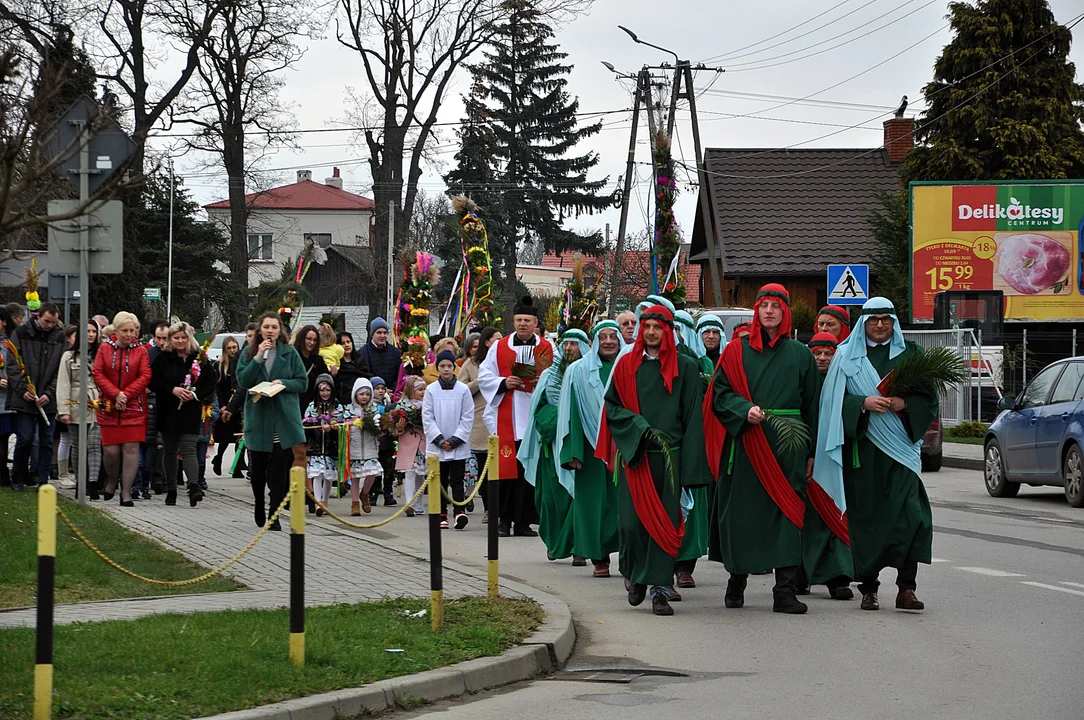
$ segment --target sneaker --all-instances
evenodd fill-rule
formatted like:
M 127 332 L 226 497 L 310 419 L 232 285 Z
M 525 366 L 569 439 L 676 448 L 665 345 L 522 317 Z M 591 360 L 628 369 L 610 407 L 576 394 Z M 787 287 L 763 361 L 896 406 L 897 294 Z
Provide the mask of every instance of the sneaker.
M 408 517 L 414 517 L 416 514 L 415 509 L 412 507 L 408 506 L 405 510 L 404 514 Z
M 201 489 L 205 491 L 208 489 L 208 485 L 206 480 L 203 478 L 198 479 L 198 484 Z
M 441 520 L 440 525 L 441 529 L 447 529 L 449 528 L 449 524 L 446 518 Z
M 395 498 L 391 494 L 387 494 L 383 496 L 384 500 L 384 507 L 396 506 L 398 504 Z
M 67 477 L 66 477 L 57 481 L 59 488 L 68 490 L 73 489 L 77 486 L 77 482 Z
M 141 494 L 142 499 L 147 500 L 152 499 L 152 494 L 148 489 L 144 488 Z M 95 495 L 90 499 L 96 499 L 96 493 Z M 134 493 L 133 496 L 134 498 Z
M 462 513 L 455 516 L 455 529 L 460 530 L 464 529 L 467 525 L 469 520 L 468 516 Z

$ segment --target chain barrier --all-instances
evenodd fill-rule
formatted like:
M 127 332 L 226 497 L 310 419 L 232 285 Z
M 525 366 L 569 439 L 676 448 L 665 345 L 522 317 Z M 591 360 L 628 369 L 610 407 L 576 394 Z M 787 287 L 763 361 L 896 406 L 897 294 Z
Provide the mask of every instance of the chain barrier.
M 487 460 L 483 469 L 478 478 L 470 495 L 462 501 L 457 501 L 452 498 L 441 483 L 441 493 L 448 502 L 457 507 L 464 507 L 473 501 L 478 494 L 483 482 L 488 479 L 491 465 L 493 460 L 491 455 L 487 455 Z
M 239 560 L 253 548 L 262 537 L 266 534 L 290 501 L 290 493 L 288 492 L 280 505 L 256 535 L 240 552 L 217 568 L 197 577 L 188 580 L 174 581 L 161 580 L 144 577 L 122 566 L 110 558 L 90 541 L 72 522 L 58 505 L 57 512 L 61 519 L 75 534 L 77 538 L 93 552 L 109 565 L 120 572 L 135 579 L 149 584 L 173 587 L 180 587 L 192 585 L 205 581 L 221 573 Z M 291 481 L 290 488 L 294 487 L 295 481 Z
M 327 505 L 317 500 L 312 492 L 306 488 L 306 495 L 331 518 L 343 525 L 356 529 L 375 529 L 383 526 L 398 518 L 414 505 L 434 479 L 433 473 L 427 475 L 426 480 L 411 499 L 400 506 L 398 510 L 387 518 L 378 522 L 369 524 L 352 522 L 339 516 L 329 509 Z

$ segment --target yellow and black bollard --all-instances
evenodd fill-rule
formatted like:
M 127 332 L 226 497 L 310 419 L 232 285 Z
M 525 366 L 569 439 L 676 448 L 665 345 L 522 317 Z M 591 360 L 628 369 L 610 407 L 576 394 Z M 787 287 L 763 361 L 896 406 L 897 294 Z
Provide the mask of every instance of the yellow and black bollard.
M 500 500 L 499 493 L 500 482 L 497 476 L 497 469 L 499 465 L 499 438 L 495 435 L 489 435 L 488 442 L 487 465 L 489 469 L 486 480 L 486 499 L 488 510 L 488 525 L 487 529 L 488 545 L 488 561 L 487 565 L 488 575 L 488 597 L 493 598 L 499 597 L 499 524 L 500 520 L 499 505 Z
M 305 468 L 295 466 L 291 469 L 290 494 L 290 631 L 289 650 L 290 662 L 297 667 L 303 667 L 305 662 L 304 548 L 305 528 Z
M 431 597 L 431 617 L 433 630 L 443 630 L 443 602 L 441 512 L 441 487 L 439 461 L 435 455 L 428 455 L 428 506 L 430 549 Z
M 48 484 L 38 487 L 38 567 L 35 664 L 34 685 L 34 720 L 50 720 L 53 690 L 53 623 L 55 579 L 57 498 L 55 488 Z

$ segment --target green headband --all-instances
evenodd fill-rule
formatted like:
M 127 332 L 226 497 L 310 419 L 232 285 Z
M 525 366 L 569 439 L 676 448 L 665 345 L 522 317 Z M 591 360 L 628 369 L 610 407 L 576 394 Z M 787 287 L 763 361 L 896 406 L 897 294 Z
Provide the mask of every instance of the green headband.
M 612 329 L 620 334 L 620 327 L 614 320 L 606 320 L 605 321 L 601 321 L 594 326 L 593 333 L 596 335 L 603 330 L 608 329 Z
M 784 293 L 773 290 L 762 290 L 756 295 L 755 302 L 764 297 L 773 297 L 780 300 L 789 307 L 790 305 L 790 298 Z
M 691 329 L 695 329 L 694 324 L 688 321 L 681 317 L 675 317 L 675 321 Z
M 820 340 L 811 340 L 807 347 L 811 348 L 822 347 L 830 348 L 834 350 L 838 350 L 838 342 L 834 341 Z
M 889 315 L 895 316 L 896 312 L 894 306 L 890 305 L 889 306 L 880 308 L 863 308 L 860 312 L 860 316 Z
M 589 344 L 590 341 L 585 332 L 577 328 L 578 329 L 571 329 L 567 330 L 561 335 L 560 340 L 562 342 L 569 340 L 579 340 Z
M 818 315 L 822 315 L 826 314 L 836 318 L 842 323 L 849 324 L 850 320 L 849 316 L 830 306 L 826 306 L 818 312 Z
M 656 313 L 644 313 L 641 317 L 641 322 L 651 319 L 659 321 L 672 328 L 674 327 L 672 319 L 664 315 Z

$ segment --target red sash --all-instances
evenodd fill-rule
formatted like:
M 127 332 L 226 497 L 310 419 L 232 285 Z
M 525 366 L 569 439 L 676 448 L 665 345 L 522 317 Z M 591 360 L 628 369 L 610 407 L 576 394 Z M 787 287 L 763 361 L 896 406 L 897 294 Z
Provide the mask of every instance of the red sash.
M 756 424 L 748 427 L 742 434 L 743 446 L 757 476 L 768 495 L 788 519 L 799 529 L 803 528 L 805 504 L 786 478 L 768 441 L 762 425 Z M 732 388 L 747 401 L 752 402 L 743 360 L 743 346 L 740 342 L 727 345 L 720 359 L 721 366 Z M 719 428 L 725 436 L 725 430 L 720 424 Z
M 676 558 L 684 536 L 684 518 L 679 514 L 678 525 L 675 527 L 662 503 L 654 484 L 646 454 L 636 467 L 630 467 L 626 461 L 622 462 L 632 501 L 638 517 L 650 536 L 661 549 L 672 557 Z M 635 383 L 635 373 L 619 373 L 616 364 L 612 377 L 619 398 L 628 410 L 640 415 L 638 393 Z M 606 408 L 604 404 L 595 454 L 612 472 L 616 455 L 616 447 L 608 427 Z M 619 358 L 617 364 L 633 361 L 632 352 Z
M 811 476 L 807 484 L 807 496 L 811 504 L 818 514 L 833 533 L 849 547 L 849 528 L 846 516 L 840 513 L 838 508 L 833 500 Z
M 497 415 L 497 433 L 499 440 L 499 450 L 497 479 L 513 479 L 518 477 L 515 437 L 515 390 L 510 390 L 504 394 L 498 406 Z M 511 377 L 517 360 L 517 353 L 510 345 L 512 339 L 502 339 L 496 346 L 498 370 L 501 377 Z M 538 338 L 535 350 L 536 367 L 539 374 L 553 362 L 553 353 L 552 346 L 545 338 Z M 533 383 L 529 388 L 533 391 Z

